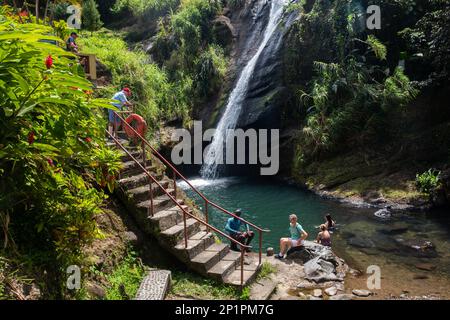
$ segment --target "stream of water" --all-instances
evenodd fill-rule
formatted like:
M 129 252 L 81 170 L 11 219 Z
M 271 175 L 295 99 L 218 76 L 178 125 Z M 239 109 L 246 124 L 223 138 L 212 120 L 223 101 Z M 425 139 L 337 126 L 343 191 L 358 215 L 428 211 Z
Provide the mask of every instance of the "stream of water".
M 317 226 L 324 221 L 324 215 L 329 212 L 338 224 L 338 229 L 333 235 L 333 250 L 352 267 L 364 273 L 369 265 L 379 265 L 382 272 L 382 289 L 379 293 L 387 296 L 391 293 L 400 294 L 405 290 L 412 294 L 421 295 L 433 293 L 448 297 L 450 285 L 450 217 L 447 212 L 430 214 L 420 213 L 395 214 L 390 220 L 382 220 L 373 215 L 376 209 L 358 208 L 323 199 L 313 194 L 283 183 L 269 180 L 239 177 L 221 178 L 212 181 L 194 177 L 189 180 L 209 198 L 229 210 L 242 209 L 243 217 L 271 231 L 263 236 L 263 251 L 268 247 L 274 247 L 277 252 L 279 238 L 288 235 L 288 214 L 297 213 L 300 222 L 309 235 L 309 239 L 313 240 L 317 234 Z M 217 227 L 223 229 L 228 217 L 209 207 L 210 222 Z M 435 245 L 435 250 L 425 253 L 409 248 L 406 244 L 424 243 L 428 241 Z M 189 196 L 196 200 L 199 206 L 203 205 L 196 195 L 186 189 Z M 256 235 L 253 245 L 258 247 L 258 239 Z M 186 187 L 183 183 L 179 183 L 182 188 Z
M 225 110 L 216 128 L 216 135 L 207 150 L 203 165 L 200 172 L 201 176 L 207 179 L 213 179 L 218 177 L 219 173 L 219 164 L 223 156 L 223 143 L 226 136 L 227 130 L 235 129 L 242 107 L 242 103 L 246 96 L 250 80 L 258 60 L 277 27 L 282 17 L 283 11 L 287 0 L 272 0 L 270 12 L 269 21 L 264 32 L 263 39 L 254 55 L 243 69 L 235 86 L 229 97 Z

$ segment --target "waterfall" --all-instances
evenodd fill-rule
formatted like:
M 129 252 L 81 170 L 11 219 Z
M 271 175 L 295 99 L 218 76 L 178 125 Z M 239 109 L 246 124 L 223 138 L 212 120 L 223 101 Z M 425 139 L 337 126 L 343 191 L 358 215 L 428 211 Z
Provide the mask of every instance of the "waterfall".
M 215 135 L 211 143 L 206 151 L 204 163 L 200 171 L 201 176 L 206 179 L 213 179 L 217 178 L 219 174 L 218 165 L 222 161 L 224 153 L 224 147 L 223 143 L 227 130 L 236 128 L 243 102 L 246 96 L 249 84 L 258 60 L 277 27 L 282 17 L 284 7 L 288 0 L 272 0 L 270 12 L 269 21 L 265 29 L 263 39 L 254 55 L 243 69 L 235 86 L 229 97 L 225 110 L 217 126 Z

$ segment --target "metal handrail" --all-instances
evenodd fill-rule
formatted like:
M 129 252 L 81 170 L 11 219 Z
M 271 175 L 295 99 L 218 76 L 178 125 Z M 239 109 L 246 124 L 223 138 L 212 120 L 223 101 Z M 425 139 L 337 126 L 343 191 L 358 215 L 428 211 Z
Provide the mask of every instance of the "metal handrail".
M 113 111 L 120 120 L 127 125 L 127 127 L 131 128 L 135 134 L 139 137 L 141 141 L 145 143 L 152 151 L 152 152 L 156 154 L 161 161 L 162 161 L 174 171 L 182 180 L 188 184 L 190 188 L 194 191 L 205 201 L 209 204 L 223 212 L 251 226 L 257 230 L 263 232 L 270 232 L 270 229 L 264 229 L 242 218 L 237 216 L 231 212 L 221 207 L 215 203 L 211 201 L 189 182 L 189 180 L 182 175 L 170 162 L 166 159 L 143 137 L 131 126 L 121 117 L 114 111 Z
M 241 288 L 243 285 L 243 261 L 244 251 L 253 247 L 249 245 L 245 245 L 206 222 L 197 217 L 185 210 L 181 204 L 160 184 L 158 180 L 154 178 L 146 168 L 125 148 L 107 129 L 106 131 L 108 134 L 121 149 L 129 156 L 156 185 L 180 208 L 183 213 L 184 227 L 184 239 L 185 249 L 188 245 L 188 240 L 186 224 L 186 215 L 194 219 L 204 225 L 209 229 L 213 230 L 214 232 L 218 233 L 237 245 L 241 247 L 241 257 L 240 261 L 241 267 Z M 150 189 L 152 189 L 152 184 L 150 181 Z M 152 214 L 153 217 L 153 211 Z
M 117 113 L 113 111 L 114 115 L 124 124 L 134 132 L 134 133 L 141 141 L 143 145 L 142 147 L 144 151 L 144 145 L 147 145 L 150 149 L 159 159 L 161 161 L 173 171 L 174 177 L 174 188 L 176 193 L 176 175 L 182 180 L 187 183 L 188 186 L 204 200 L 205 204 L 204 212 L 206 221 L 208 224 L 208 204 L 217 209 L 228 215 L 233 217 L 250 226 L 254 228 L 258 231 L 259 245 L 259 264 L 263 263 L 262 262 L 262 242 L 263 232 L 270 232 L 270 230 L 262 228 L 242 218 L 237 216 L 231 212 L 223 208 L 217 204 L 211 201 L 189 182 L 190 181 L 186 178 L 164 157 L 140 134 Z M 113 126 L 116 128 L 116 125 Z

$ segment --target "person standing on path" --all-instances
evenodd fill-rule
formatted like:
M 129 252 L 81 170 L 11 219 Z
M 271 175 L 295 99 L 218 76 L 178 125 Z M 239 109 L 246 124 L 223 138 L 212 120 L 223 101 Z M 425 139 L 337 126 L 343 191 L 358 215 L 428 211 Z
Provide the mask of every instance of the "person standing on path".
M 125 87 L 120 91 L 115 94 L 114 95 L 112 99 L 118 101 L 112 104 L 120 110 L 118 111 L 122 111 L 124 106 L 131 107 L 132 107 L 132 104 L 128 101 L 128 97 L 132 96 L 131 95 L 131 91 L 129 88 Z M 114 136 L 114 135 L 121 123 L 121 122 L 120 118 L 116 116 L 115 112 L 109 108 L 108 113 L 109 117 L 109 121 L 108 130 L 110 134 Z

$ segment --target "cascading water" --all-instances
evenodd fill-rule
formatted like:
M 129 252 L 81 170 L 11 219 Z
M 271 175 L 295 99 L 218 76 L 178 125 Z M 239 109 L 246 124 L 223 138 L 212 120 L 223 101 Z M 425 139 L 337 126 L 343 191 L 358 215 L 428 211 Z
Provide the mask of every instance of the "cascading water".
M 263 40 L 259 46 L 257 51 L 241 72 L 240 76 L 228 100 L 225 111 L 218 124 L 216 129 L 216 133 L 213 140 L 209 146 L 205 156 L 204 163 L 200 171 L 201 176 L 206 179 L 214 179 L 218 177 L 219 173 L 219 165 L 223 157 L 224 146 L 223 143 L 227 130 L 236 128 L 242 105 L 247 93 L 250 80 L 252 76 L 259 58 L 278 25 L 282 17 L 284 7 L 288 0 L 272 0 L 270 12 L 269 21 L 265 30 Z

